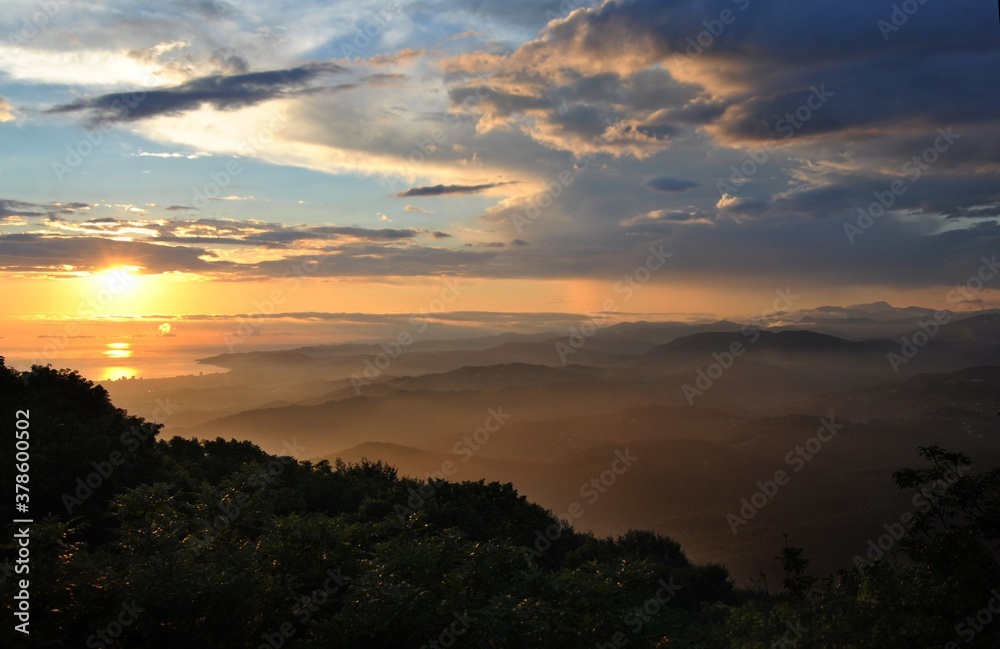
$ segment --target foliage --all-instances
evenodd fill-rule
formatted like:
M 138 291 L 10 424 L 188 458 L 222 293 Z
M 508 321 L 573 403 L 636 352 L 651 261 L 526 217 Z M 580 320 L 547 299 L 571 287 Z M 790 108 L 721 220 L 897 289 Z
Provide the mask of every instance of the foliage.
M 675 541 L 648 531 L 632 530 L 615 539 L 578 533 L 516 492 L 510 484 L 411 480 L 381 462 L 317 464 L 269 455 L 246 441 L 158 439 L 159 429 L 112 406 L 105 391 L 72 372 L 37 367 L 21 374 L 0 361 L 0 399 L 4 412 L 31 408 L 32 472 L 32 630 L 36 646 L 233 647 L 700 647 L 878 647 L 997 646 L 1000 623 L 977 630 L 969 639 L 959 625 L 990 603 L 991 591 L 1000 581 L 997 564 L 1000 469 L 974 476 L 968 458 L 933 446 L 920 451 L 931 466 L 896 472 L 895 482 L 927 499 L 901 543 L 911 560 L 901 566 L 879 561 L 820 579 L 810 576 L 804 550 L 786 544 L 779 554 L 785 570 L 784 591 L 777 595 L 736 591 L 722 566 L 692 564 Z M 4 584 L 2 606 L 11 621 L 13 589 Z M 104 476 L 101 464 L 119 452 L 123 460 Z M 536 540 L 555 529 L 557 538 L 538 550 Z M 98 471 L 85 498 L 77 485 Z M 16 640 L 9 624 L 3 630 L 5 647 Z M 15 518 L 9 502 L 0 505 L 5 521 Z M 8 533 L 4 553 L 9 558 L 16 550 Z M 79 501 L 68 508 L 66 493 Z M 0 581 L 15 578 L 6 569 Z

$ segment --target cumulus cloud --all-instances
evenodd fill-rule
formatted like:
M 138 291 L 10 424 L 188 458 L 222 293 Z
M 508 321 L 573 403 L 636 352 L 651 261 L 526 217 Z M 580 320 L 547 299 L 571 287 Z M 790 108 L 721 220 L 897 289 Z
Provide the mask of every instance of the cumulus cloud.
M 480 203 L 473 213 L 439 200 L 449 231 L 336 224 L 302 224 L 185 218 L 77 219 L 52 204 L 0 204 L 0 218 L 42 221 L 29 245 L 77 245 L 97 253 L 89 239 L 118 240 L 122 253 L 151 254 L 211 274 L 239 278 L 276 275 L 307 259 L 315 259 L 318 276 L 459 274 L 478 277 L 613 278 L 635 266 L 636 255 L 655 243 L 673 251 L 670 282 L 738 276 L 776 282 L 792 273 L 803 282 L 909 286 L 960 280 L 974 270 L 963 265 L 995 246 L 1000 209 L 999 87 L 983 83 L 983 73 L 1000 65 L 992 8 L 971 3 L 959 13 L 946 4 L 927 3 L 886 39 L 877 24 L 892 8 L 859 0 L 771 3 L 724 0 L 634 0 L 554 6 L 518 0 L 506 3 L 424 1 L 394 19 L 386 36 L 353 60 L 334 59 L 345 36 L 366 19 L 365 5 L 317 5 L 300 16 L 254 1 L 221 16 L 210 2 L 187 0 L 187 21 L 159 12 L 156 20 L 115 10 L 136 24 L 125 30 L 112 20 L 81 25 L 79 58 L 92 68 L 104 60 L 108 69 L 73 82 L 79 99 L 55 90 L 29 119 L 45 119 L 41 111 L 115 120 L 112 89 L 146 90 L 146 99 L 120 121 L 140 136 L 173 150 L 256 157 L 271 164 L 350 175 L 367 214 L 393 214 L 395 197 L 463 196 L 462 205 Z M 51 56 L 50 34 L 40 34 L 31 53 L 0 48 L 0 71 L 20 82 L 64 83 L 85 66 L 60 67 L 70 55 Z M 898 180 L 907 188 L 853 247 L 847 243 L 842 227 Z M 915 180 L 902 167 L 950 126 L 962 137 Z M 262 210 L 280 207 L 266 186 L 254 191 L 262 200 L 213 203 L 204 209 L 259 218 Z M 714 37 L 705 30 L 727 9 L 734 18 Z M 268 146 L 245 147 L 249 135 L 273 129 Z M 180 217 L 194 208 L 173 204 L 157 214 Z M 276 107 L 283 113 L 280 129 L 268 124 Z M 45 268 L 42 254 L 19 266 Z M 139 82 L 151 70 L 159 70 L 152 85 Z M 744 180 L 733 180 L 732 169 L 749 169 Z M 170 252 L 169 247 L 191 250 L 193 258 Z M 502 33 L 485 35 L 487 19 Z M 190 22 L 196 8 L 210 18 Z M 102 50 L 112 33 L 116 50 Z M 431 213 L 412 204 L 407 212 Z
M 0 97 L 0 123 L 14 120 L 15 118 L 11 111 L 12 108 L 8 102 L 2 97 Z
M 661 130 L 647 129 L 647 147 L 655 151 L 668 145 L 672 130 L 684 123 L 707 129 L 726 144 L 783 137 L 783 125 L 801 139 L 840 133 L 857 133 L 869 138 L 946 124 L 994 122 L 990 107 L 1000 103 L 1000 87 L 982 86 L 979 72 L 1000 65 L 1000 46 L 995 39 L 995 13 L 988 5 L 970 6 L 969 11 L 955 12 L 947 5 L 926 4 L 887 40 L 876 26 L 892 9 L 859 0 L 847 2 L 828 0 L 793 5 L 706 0 L 626 0 L 583 9 L 550 24 L 534 39 L 507 53 L 472 52 L 457 55 L 447 62 L 449 72 L 488 82 L 499 90 L 484 102 L 483 127 L 516 126 L 542 142 L 571 151 L 580 151 L 579 135 L 598 136 L 600 120 L 614 117 L 630 126 L 633 139 L 652 121 Z M 644 93 L 645 104 L 635 100 L 636 84 L 660 68 L 666 76 L 658 93 Z M 805 121 L 794 116 L 822 84 L 831 95 L 821 106 L 814 98 Z M 705 21 L 717 21 L 727 11 L 731 22 L 716 37 L 705 31 Z M 471 84 L 453 90 L 453 101 L 465 99 Z M 967 96 L 968 101 L 953 101 L 957 95 Z M 982 87 L 970 95 L 963 89 Z

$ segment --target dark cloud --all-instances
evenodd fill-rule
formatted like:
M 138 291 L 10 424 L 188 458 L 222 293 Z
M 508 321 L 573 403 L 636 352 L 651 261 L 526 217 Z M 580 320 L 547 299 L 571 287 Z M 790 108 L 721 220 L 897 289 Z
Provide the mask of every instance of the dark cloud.
M 0 199 L 0 221 L 5 220 L 11 217 L 38 217 L 47 215 L 48 211 L 39 211 L 43 206 L 32 203 L 6 199 Z
M 881 196 L 885 202 L 887 196 L 892 198 L 891 210 L 899 213 L 924 214 L 929 218 L 935 215 L 956 218 L 989 218 L 997 213 L 997 205 L 1000 200 L 1000 187 L 992 176 L 947 173 L 933 174 L 933 169 L 915 181 L 911 177 L 871 173 L 867 175 L 849 174 L 830 174 L 819 177 L 818 182 L 769 196 L 762 196 L 751 188 L 723 198 L 719 205 L 722 210 L 750 215 L 780 215 L 813 218 L 842 218 L 856 220 L 860 210 L 866 209 Z M 902 183 L 903 194 L 893 195 L 889 189 L 894 182 Z
M 40 204 L 9 199 L 0 199 L 0 222 L 17 217 L 46 217 L 50 219 L 56 218 L 60 214 L 70 214 L 78 210 L 91 208 L 89 204 L 79 202 L 65 203 Z
M 231 49 L 221 49 L 213 52 L 211 58 L 212 63 L 216 66 L 221 74 L 233 75 L 244 74 L 248 73 L 250 69 L 248 62 L 242 57 L 238 55 Z
M 165 211 L 193 211 L 198 209 L 190 206 L 180 205 L 171 205 L 167 207 L 166 206 Z
M 49 272 L 69 266 L 82 271 L 96 271 L 105 268 L 110 264 L 142 266 L 148 274 L 175 271 L 200 272 L 222 271 L 234 268 L 232 263 L 221 261 L 209 261 L 203 258 L 214 258 L 215 254 L 200 248 L 181 246 L 171 246 L 132 241 L 119 241 L 90 236 L 78 237 L 55 237 L 32 233 L 0 235 L 0 270 L 21 272 L 28 271 Z
M 423 230 L 373 230 L 328 226 L 331 236 L 319 247 L 291 250 L 279 259 L 231 263 L 213 252 L 211 247 L 226 244 L 280 249 L 310 231 L 304 228 L 288 232 L 278 225 L 269 237 L 266 224 L 222 221 L 217 231 L 187 224 L 185 236 L 167 235 L 142 241 L 114 241 L 115 229 L 101 235 L 49 236 L 35 233 L 0 235 L 0 270 L 46 274 L 94 270 L 120 264 L 141 266 L 149 273 L 179 271 L 235 280 L 284 277 L 300 268 L 313 277 L 423 277 L 444 276 L 509 279 L 586 278 L 613 283 L 647 257 L 651 246 L 673 253 L 667 271 L 654 281 L 724 281 L 734 275 L 784 285 L 792 275 L 799 286 L 819 286 L 831 283 L 907 287 L 960 283 L 976 272 L 981 257 L 996 252 L 1000 226 L 986 218 L 965 229 L 936 231 L 926 223 L 884 215 L 850 246 L 840 219 L 781 218 L 780 199 L 765 205 L 769 219 L 744 221 L 726 217 L 727 209 L 711 220 L 703 212 L 663 211 L 628 220 L 617 226 L 624 237 L 605 237 L 601 242 L 565 237 L 563 241 L 494 243 L 456 249 L 420 245 L 414 237 L 434 232 Z M 249 227 L 265 232 L 249 244 Z M 90 227 L 115 226 L 110 223 L 79 224 Z M 118 227 L 134 227 L 134 222 L 120 221 Z M 193 234 L 215 231 L 215 236 Z
M 820 0 L 795 4 L 752 2 L 748 0 L 625 0 L 578 12 L 548 25 L 538 38 L 500 56 L 458 55 L 447 69 L 454 74 L 465 73 L 505 90 L 488 95 L 480 104 L 487 124 L 506 121 L 519 113 L 530 117 L 521 127 L 541 143 L 577 152 L 581 146 L 573 138 L 612 114 L 653 141 L 637 142 L 652 151 L 663 149 L 662 140 L 676 136 L 677 123 L 710 127 L 716 136 L 729 143 L 796 136 L 799 140 L 849 133 L 860 139 L 894 138 L 912 131 L 951 125 L 980 125 L 992 144 L 981 151 L 979 161 L 989 161 L 1000 145 L 995 107 L 1000 104 L 1000 84 L 983 84 L 982 71 L 1000 68 L 1000 41 L 996 37 L 996 10 L 987 3 L 972 3 L 959 12 L 947 3 L 921 3 L 898 29 L 889 21 L 895 6 L 861 0 Z M 677 79 L 638 94 L 630 87 L 659 68 L 669 70 Z M 456 103 L 470 96 L 471 82 L 451 94 Z M 677 88 L 703 88 L 681 102 Z M 830 94 L 821 104 L 811 97 L 824 86 Z M 622 151 L 636 154 L 644 149 L 633 147 Z M 587 93 L 587 83 L 602 90 Z M 728 25 L 718 20 L 726 12 Z M 707 32 L 709 22 L 718 33 Z
M 230 110 L 261 103 L 273 99 L 317 90 L 309 85 L 320 76 L 345 72 L 344 68 L 332 63 L 312 63 L 294 68 L 230 75 L 214 75 L 198 78 L 168 89 L 103 95 L 90 99 L 82 99 L 49 109 L 49 114 L 89 112 L 93 121 L 133 121 L 160 115 L 177 115 L 200 107 L 207 104 L 221 110 Z
M 336 236 L 357 237 L 362 239 L 377 240 L 386 240 L 391 241 L 405 239 L 411 239 L 422 231 L 415 229 L 369 229 L 357 227 L 329 226 L 315 226 L 309 228 L 308 232 L 321 235 L 325 237 Z
M 396 194 L 397 197 L 405 197 L 436 196 L 454 194 L 465 194 L 481 192 L 496 187 L 512 184 L 516 184 L 517 181 L 510 181 L 475 185 L 445 185 L 441 184 L 433 186 L 426 186 L 414 187 Z
M 661 176 L 648 181 L 643 185 L 655 191 L 676 193 L 699 186 L 699 183 L 692 181 L 669 176 Z
M 258 246 L 269 248 L 283 248 L 306 241 L 374 241 L 389 242 L 410 240 L 426 233 L 436 239 L 450 237 L 447 233 L 416 228 L 402 229 L 374 229 L 351 226 L 291 226 L 254 220 L 246 221 L 231 219 L 177 219 L 161 220 L 119 219 L 111 217 L 101 217 L 81 221 L 53 218 L 50 224 L 61 232 L 106 236 L 125 235 L 134 236 L 137 230 L 146 231 L 151 242 L 170 243 Z

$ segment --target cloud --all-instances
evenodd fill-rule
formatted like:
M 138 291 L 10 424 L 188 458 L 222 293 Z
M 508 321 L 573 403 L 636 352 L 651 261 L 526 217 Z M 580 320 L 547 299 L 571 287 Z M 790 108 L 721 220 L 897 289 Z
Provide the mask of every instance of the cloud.
M 297 243 L 320 241 L 380 241 L 387 242 L 411 240 L 426 234 L 440 239 L 450 236 L 446 233 L 415 228 L 401 229 L 327 225 L 308 225 L 296 226 L 250 219 L 208 218 L 188 219 L 180 218 L 156 219 L 101 217 L 84 220 L 71 220 L 52 214 L 42 224 L 54 233 L 120 238 L 125 237 L 146 239 L 151 242 L 190 243 L 209 243 L 262 246 L 285 246 Z M 4 209 L 4 201 L 0 201 L 0 210 Z M 11 213 L 26 214 L 14 209 Z M 29 215 L 44 216 L 43 212 Z M 175 206 L 185 210 L 184 206 Z
M 212 154 L 205 152 L 199 152 L 187 154 L 184 154 L 176 152 L 154 152 L 140 151 L 142 152 L 130 154 L 131 156 L 142 157 L 151 157 L 173 159 L 181 158 L 186 159 L 196 159 L 202 157 L 211 156 Z
M 39 217 L 56 218 L 62 214 L 71 214 L 79 210 L 88 210 L 91 206 L 85 203 L 77 202 L 65 204 L 60 203 L 40 204 L 9 199 L 0 199 L 0 222 L 16 218 Z
M 405 239 L 411 239 L 423 231 L 412 229 L 379 229 L 375 230 L 357 227 L 329 226 L 311 226 L 305 232 L 322 236 L 338 236 L 355 237 L 360 239 L 389 241 Z
M 19 121 L 40 114 L 19 106 L 28 97 L 63 114 L 115 120 L 112 89 L 145 89 L 146 97 L 123 122 L 153 150 L 248 156 L 287 168 L 254 192 L 272 197 L 268 184 L 301 177 L 292 166 L 347 176 L 365 214 L 393 214 L 390 196 L 425 197 L 478 193 L 495 199 L 482 216 L 447 211 L 448 232 L 413 228 L 378 229 L 319 215 L 318 204 L 294 213 L 334 222 L 326 225 L 197 218 L 189 206 L 172 204 L 152 220 L 114 208 L 116 218 L 82 221 L 53 204 L 0 205 L 10 226 L 15 218 L 49 239 L 133 239 L 132 243 L 205 252 L 203 274 L 238 279 L 279 276 L 293 264 L 313 259 L 319 277 L 460 275 L 496 278 L 613 278 L 631 270 L 655 243 L 675 252 L 666 282 L 782 282 L 791 275 L 804 284 L 914 286 L 962 280 L 976 270 L 963 265 L 994 249 L 999 217 L 1000 89 L 982 83 L 982 71 L 1000 66 L 993 8 L 982 5 L 959 12 L 928 2 L 885 40 L 876 25 L 892 8 L 859 0 L 770 3 L 727 0 L 627 0 L 563 3 L 420 0 L 355 59 L 323 72 L 307 61 L 337 56 L 370 11 L 365 5 L 317 5 L 299 15 L 260 2 L 220 15 L 209 0 L 186 0 L 212 14 L 192 21 L 190 10 L 154 8 L 137 15 L 111 0 L 100 21 L 80 20 L 79 48 L 53 56 L 61 30 L 44 30 L 25 53 L 0 44 L 0 70 L 17 84 L 36 83 L 31 95 L 17 94 Z M 908 187 L 853 247 L 847 243 L 842 227 L 899 179 Z M 900 167 L 935 142 L 938 129 L 950 126 L 962 137 L 914 182 Z M 234 201 L 211 208 L 258 219 L 267 203 Z M 750 179 L 725 192 L 711 190 L 749 159 L 754 165 Z M 736 18 L 707 44 L 694 41 L 725 8 Z M 810 110 L 787 140 L 776 128 L 804 105 Z M 274 135 L 266 146 L 246 146 L 267 127 Z M 749 157 L 778 135 L 763 164 Z M 834 93 L 814 108 L 814 88 Z M 269 122 L 278 108 L 283 116 L 280 129 Z M 418 202 L 404 211 L 430 214 Z M 531 214 L 519 229 L 511 219 Z M 178 257 L 178 269 L 196 263 Z M 171 174 L 188 167 L 179 159 Z
M 167 89 L 102 95 L 91 99 L 82 99 L 46 110 L 50 114 L 85 112 L 90 114 L 92 122 L 127 122 L 163 115 L 177 115 L 208 105 L 220 110 L 231 110 L 321 89 L 309 84 L 323 76 L 346 72 L 344 68 L 333 63 L 312 63 L 293 68 L 231 75 L 214 75 L 197 78 Z
M 201 272 L 231 268 L 232 264 L 220 260 L 209 261 L 215 254 L 197 247 L 159 245 L 133 241 L 119 241 L 95 237 L 55 237 L 32 233 L 0 235 L 0 269 L 9 272 L 33 272 L 41 274 L 56 273 L 70 269 L 74 271 L 97 271 L 106 268 L 110 262 L 141 267 L 148 273 L 158 273 L 174 271 Z
M 0 221 L 13 217 L 38 217 L 45 216 L 50 213 L 47 211 L 39 211 L 43 206 L 32 203 L 6 199 L 0 199 Z
M 511 240 L 507 246 L 495 240 L 461 241 L 446 247 L 437 247 L 436 242 L 450 240 L 448 233 L 422 229 L 370 229 L 353 226 L 287 226 L 282 224 L 226 219 L 181 219 L 161 220 L 97 218 L 77 222 L 59 218 L 42 222 L 49 232 L 0 235 L 0 271 L 48 276 L 58 276 L 106 268 L 109 263 L 141 266 L 146 273 L 185 272 L 207 277 L 235 280 L 286 276 L 291 269 L 307 267 L 311 277 L 423 277 L 444 275 L 501 279 L 590 279 L 605 281 L 632 268 L 652 244 L 674 252 L 666 280 L 673 282 L 727 282 L 734 275 L 782 285 L 792 273 L 800 286 L 846 283 L 869 286 L 876 277 L 880 286 L 915 287 L 961 281 L 977 269 L 980 257 L 996 250 L 1000 225 L 986 218 L 967 228 L 933 231 L 926 220 L 900 219 L 886 213 L 853 247 L 847 244 L 840 219 L 805 220 L 781 215 L 779 199 L 764 206 L 770 220 L 744 220 L 739 200 L 712 213 L 698 210 L 656 210 L 611 224 L 620 236 L 580 237 L 571 229 L 561 229 L 562 240 Z
M 1000 44 L 995 37 L 995 10 L 984 3 L 956 13 L 944 4 L 925 4 L 886 40 L 876 24 L 890 15 L 891 8 L 861 0 L 821 0 L 793 5 L 722 0 L 625 0 L 582 9 L 548 24 L 536 38 L 506 52 L 470 52 L 456 55 L 444 63 L 448 73 L 471 81 L 451 89 L 454 103 L 466 99 L 472 88 L 487 83 L 498 90 L 482 101 L 480 128 L 515 127 L 542 143 L 578 154 L 587 150 L 643 156 L 668 148 L 682 124 L 709 131 L 725 144 L 768 140 L 793 131 L 797 141 L 845 133 L 867 140 L 951 124 L 982 125 L 980 132 L 992 142 L 1000 141 L 993 108 L 1000 103 L 1000 86 L 981 87 L 980 71 L 1000 66 Z M 732 19 L 716 37 L 707 32 L 705 24 L 727 11 Z M 616 132 L 599 133 L 600 121 L 613 119 L 626 127 Z M 830 94 L 821 105 L 811 97 L 822 84 Z M 656 88 L 645 87 L 648 79 L 661 77 Z M 597 135 L 605 141 L 586 144 Z
M 474 185 L 446 185 L 440 184 L 432 186 L 426 186 L 414 187 L 398 193 L 395 196 L 402 197 L 437 196 L 443 195 L 476 193 L 486 191 L 493 188 L 517 183 L 517 181 L 508 181 Z
M 14 120 L 15 118 L 11 111 L 12 108 L 8 102 L 2 97 L 0 97 L 0 123 Z
M 648 188 L 656 191 L 673 193 L 680 192 L 699 186 L 699 183 L 670 176 L 661 176 L 648 181 L 643 185 Z
M 647 234 L 668 233 L 670 229 L 667 224 L 690 223 L 710 223 L 712 219 L 710 215 L 702 211 L 694 210 L 654 210 L 632 217 L 623 219 L 618 223 L 629 232 L 633 234 Z

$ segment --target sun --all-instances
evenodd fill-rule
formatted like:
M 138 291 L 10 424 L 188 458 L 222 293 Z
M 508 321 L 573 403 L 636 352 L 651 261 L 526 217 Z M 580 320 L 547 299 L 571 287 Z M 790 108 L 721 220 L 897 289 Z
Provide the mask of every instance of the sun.
M 92 274 L 96 290 L 109 293 L 113 296 L 128 295 L 135 291 L 139 283 L 140 272 L 144 269 L 140 266 L 128 265 L 116 265 L 96 272 Z
M 152 276 L 143 272 L 145 269 L 141 266 L 125 264 L 114 264 L 94 272 L 87 278 L 88 284 L 86 290 L 87 304 L 94 315 L 108 315 L 130 313 L 137 313 L 147 306 L 150 300 L 155 300 L 158 292 L 155 285 L 151 282 Z

